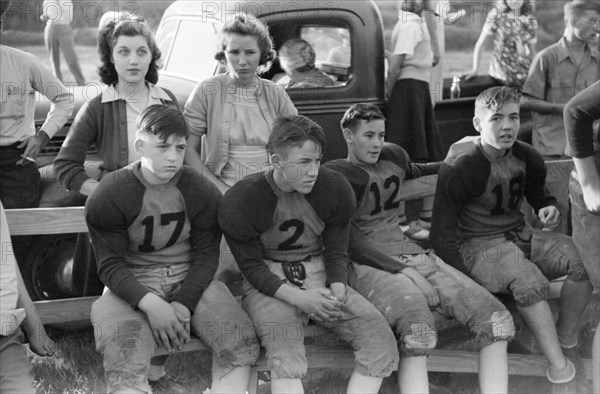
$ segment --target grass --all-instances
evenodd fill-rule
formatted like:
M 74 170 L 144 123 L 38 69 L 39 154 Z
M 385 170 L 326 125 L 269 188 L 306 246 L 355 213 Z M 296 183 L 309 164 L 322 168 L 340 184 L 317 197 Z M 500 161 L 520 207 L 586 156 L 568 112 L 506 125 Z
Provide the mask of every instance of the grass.
M 58 345 L 58 349 L 54 357 L 42 358 L 31 353 L 37 392 L 38 394 L 71 393 L 106 393 L 106 387 L 104 382 L 101 356 L 95 352 L 93 332 L 90 328 L 79 331 L 69 332 L 49 330 L 49 334 Z M 202 393 L 210 384 L 211 355 L 207 352 L 189 352 L 170 356 L 165 367 L 169 374 L 188 389 L 189 393 Z M 303 381 L 306 394 L 343 394 L 352 371 L 348 369 L 310 369 Z M 470 374 L 429 373 L 432 394 L 441 393 L 472 394 L 479 393 L 477 374 Z M 537 394 L 547 393 L 549 389 L 546 379 L 537 377 L 521 377 L 511 376 L 509 383 L 509 393 Z M 398 390 L 396 373 L 385 380 L 379 393 L 383 394 L 398 394 Z M 258 392 L 265 394 L 270 392 L 270 384 L 261 384 Z M 462 342 L 452 348 L 463 348 L 473 346 L 468 342 Z

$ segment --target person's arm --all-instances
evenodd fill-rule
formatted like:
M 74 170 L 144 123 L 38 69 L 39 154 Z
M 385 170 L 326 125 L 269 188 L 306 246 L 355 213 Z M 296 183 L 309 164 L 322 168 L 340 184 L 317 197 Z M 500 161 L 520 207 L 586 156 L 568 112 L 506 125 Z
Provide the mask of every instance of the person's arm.
M 467 73 L 463 75 L 466 81 L 474 78 L 478 75 L 480 64 L 481 56 L 485 47 L 486 47 L 487 43 L 491 41 L 496 33 L 495 21 L 498 11 L 496 8 L 493 8 L 487 15 L 481 32 L 475 45 L 473 53 L 473 58 L 472 69 Z
M 485 47 L 488 42 L 492 40 L 492 36 L 483 29 L 475 45 L 473 53 L 473 57 L 472 68 L 469 72 L 464 75 L 464 79 L 467 81 L 475 78 L 478 74 L 481 60 L 481 56 Z
M 276 204 L 276 198 L 268 193 L 257 197 L 256 192 L 261 193 L 259 188 L 248 188 L 249 184 L 242 181 L 234 186 L 222 199 L 218 211 L 219 222 L 232 253 L 243 275 L 254 288 L 265 295 L 276 298 L 298 307 L 314 319 L 324 321 L 335 321 L 340 315 L 339 307 L 343 304 L 334 298 L 328 288 L 303 290 L 284 282 L 268 268 L 263 259 L 260 238 L 263 227 L 268 229 Z M 265 182 L 264 189 L 270 188 Z
M 513 147 L 513 153 L 518 157 L 522 159 L 526 162 L 526 175 L 524 195 L 537 214 L 543 208 L 550 206 L 555 206 L 560 212 L 560 206 L 555 197 L 550 194 L 546 186 L 546 180 L 547 170 L 542 156 L 532 146 L 522 143 Z
M 275 93 L 274 100 L 271 100 L 270 105 L 273 105 L 277 116 L 282 116 L 295 115 L 299 114 L 297 110 L 291 99 L 283 86 L 279 85 L 274 85 L 272 89 Z
M 536 97 L 532 96 L 527 93 L 523 92 L 522 98 L 522 102 L 520 108 L 522 110 L 526 110 L 533 111 L 537 112 L 541 114 L 562 114 L 564 109 L 564 104 L 558 103 L 552 103 Z
M 552 103 L 545 100 L 547 93 L 547 72 L 549 66 L 547 57 L 543 51 L 534 58 L 530 67 L 527 78 L 523 86 L 523 94 L 520 109 L 525 110 L 534 111 L 543 114 L 562 114 L 564 108 L 564 104 L 556 103 Z
M 261 233 L 267 230 L 271 222 L 277 202 L 276 197 L 269 191 L 270 187 L 262 177 L 255 185 L 243 180 L 237 183 L 229 192 L 224 195 L 219 204 L 218 213 L 219 224 L 234 257 L 242 273 L 252 286 L 262 293 L 272 297 L 283 282 L 264 263 L 260 238 Z
M 219 251 L 222 232 L 218 224 L 217 208 L 221 195 L 217 188 L 208 181 L 196 176 L 188 176 L 185 172 L 180 181 L 182 190 L 190 191 L 183 196 L 186 202 L 186 213 L 191 226 L 190 233 L 190 241 L 193 253 L 193 257 L 189 271 L 178 292 L 174 295 L 173 300 L 179 302 L 193 312 L 204 291 L 208 287 L 214 276 L 219 264 Z
M 28 62 L 24 67 L 28 67 L 31 86 L 38 92 L 46 97 L 51 103 L 50 109 L 43 124 L 38 132 L 33 136 L 21 142 L 19 148 L 26 147 L 23 156 L 35 158 L 49 141 L 64 125 L 68 120 L 72 113 L 74 106 L 74 101 L 73 94 L 64 86 L 60 80 L 53 75 L 51 71 L 47 68 L 38 60 L 31 56 Z M 17 164 L 25 164 L 26 159 L 22 158 Z
M 35 306 L 28 293 L 18 267 L 16 267 L 17 280 L 19 296 L 17 306 L 24 309 L 26 313 L 26 316 L 22 323 L 21 327 L 27 336 L 31 350 L 40 356 L 51 356 L 56 350 L 56 345 L 48 335 L 39 316 L 36 311 Z
M 12 244 L 4 209 L 0 200 L 0 336 L 9 336 L 15 332 L 25 317 L 25 310 L 17 308 L 19 293 L 19 287 L 17 275 L 18 268 L 12 247 Z
M 190 95 L 184 107 L 184 115 L 189 128 L 188 147 L 186 150 L 184 162 L 197 170 L 213 183 L 223 195 L 230 187 L 222 182 L 209 167 L 205 164 L 200 155 L 202 139 L 202 136 L 206 134 L 210 123 L 209 116 L 209 99 L 220 99 L 222 92 L 212 91 L 217 87 L 216 83 L 212 83 L 207 87 L 201 82 L 195 88 Z M 213 147 L 213 149 L 221 149 L 220 145 L 219 147 Z M 212 132 L 220 132 L 220 130 L 212 130 Z M 212 163 L 212 165 L 218 165 L 218 163 Z M 211 93 L 206 93 L 207 89 Z
M 53 163 L 59 183 L 68 190 L 73 190 L 85 195 L 90 195 L 93 190 L 97 187 L 98 181 L 87 176 L 84 166 L 87 151 L 92 144 L 96 141 L 98 133 L 98 122 L 96 110 L 96 106 L 100 104 L 93 100 L 86 102 L 78 112 L 75 119 L 59 152 Z
M 371 244 L 368 239 L 355 224 L 352 224 L 350 228 L 349 248 L 348 251 L 351 260 L 356 263 L 373 267 L 391 273 L 398 273 L 408 266 L 400 262 L 387 255 Z
M 531 41 L 527 43 L 531 56 L 535 56 L 537 54 L 536 43 Z
M 588 210 L 593 213 L 600 213 L 600 176 L 594 158 L 594 135 L 593 124 L 595 120 L 600 119 L 600 80 L 582 91 L 574 97 L 566 104 L 564 112 L 564 120 L 567 139 L 567 154 L 573 157 L 578 179 L 582 188 L 584 201 Z
M 102 282 L 114 293 L 135 309 L 141 299 L 150 291 L 140 283 L 126 266 L 125 257 L 129 250 L 129 240 L 128 229 L 133 221 L 139 214 L 144 194 L 144 187 L 135 176 L 129 171 L 123 169 L 107 174 L 100 183 L 96 192 L 89 196 L 85 205 L 85 218 L 97 258 L 98 274 Z
M 469 188 L 461 180 L 461 174 L 456 173 L 455 169 L 444 163 L 440 169 L 436 188 L 430 237 L 430 241 L 437 254 L 442 260 L 464 273 L 468 275 L 468 271 L 464 263 L 460 249 L 460 241 L 458 235 L 458 217 L 464 203 L 470 199 Z
M 187 141 L 188 147 L 185 154 L 185 164 L 186 164 L 194 168 L 202 174 L 217 187 L 222 194 L 231 188 L 223 182 L 205 165 L 199 153 L 201 146 L 202 137 L 194 134 L 190 134 Z
M 600 214 L 600 178 L 594 157 L 587 157 L 585 158 L 575 158 L 573 159 L 579 181 L 582 188 L 583 196 L 586 207 L 591 213 Z
M 388 74 L 386 80 L 386 97 L 388 100 L 391 95 L 393 88 L 401 73 L 401 69 L 404 63 L 406 55 L 404 54 L 394 54 L 390 57 L 388 69 Z
M 435 67 L 439 62 L 441 58 L 441 54 L 440 45 L 438 39 L 437 29 L 440 28 L 435 20 L 437 16 L 433 8 L 430 7 L 429 0 L 425 2 L 428 7 L 428 9 L 422 11 L 422 15 L 428 30 L 430 37 L 430 41 L 433 57 L 432 66 Z

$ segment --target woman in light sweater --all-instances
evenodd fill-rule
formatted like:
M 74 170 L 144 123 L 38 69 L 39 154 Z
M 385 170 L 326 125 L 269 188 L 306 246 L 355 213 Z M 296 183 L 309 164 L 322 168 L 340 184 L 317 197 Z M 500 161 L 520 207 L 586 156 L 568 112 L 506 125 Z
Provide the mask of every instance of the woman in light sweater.
M 260 172 L 269 166 L 266 145 L 271 127 L 277 117 L 283 115 L 296 115 L 297 111 L 283 87 L 257 76 L 257 72 L 264 71 L 275 56 L 273 45 L 266 26 L 259 20 L 241 13 L 223 25 L 219 34 L 219 48 L 215 58 L 227 67 L 227 72 L 212 77 L 198 84 L 188 99 L 184 111 L 190 130 L 186 155 L 186 162 L 207 176 L 223 193 L 245 176 Z

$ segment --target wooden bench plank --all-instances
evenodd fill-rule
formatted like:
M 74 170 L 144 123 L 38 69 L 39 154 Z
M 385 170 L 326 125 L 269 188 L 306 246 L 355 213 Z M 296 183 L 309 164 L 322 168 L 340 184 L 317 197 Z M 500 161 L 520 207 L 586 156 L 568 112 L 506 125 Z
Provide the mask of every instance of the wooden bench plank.
M 91 305 L 98 297 L 94 296 L 92 297 L 83 297 L 44 301 L 35 301 L 34 304 L 37 312 L 43 324 L 73 323 L 90 321 Z
M 84 207 L 60 207 L 56 208 L 40 208 L 18 209 L 9 209 L 5 210 L 8 225 L 12 236 L 19 235 L 54 234 L 88 232 L 84 217 Z

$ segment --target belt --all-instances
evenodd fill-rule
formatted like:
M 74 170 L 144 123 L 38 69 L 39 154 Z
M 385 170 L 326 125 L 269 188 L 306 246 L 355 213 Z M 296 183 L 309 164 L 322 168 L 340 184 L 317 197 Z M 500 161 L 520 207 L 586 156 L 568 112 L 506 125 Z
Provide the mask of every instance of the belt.
M 268 257 L 264 257 L 264 258 L 272 261 L 278 263 L 296 263 L 309 262 L 313 259 L 312 258 L 319 256 L 317 255 L 312 255 L 310 254 L 298 260 L 286 261 L 274 259 Z

